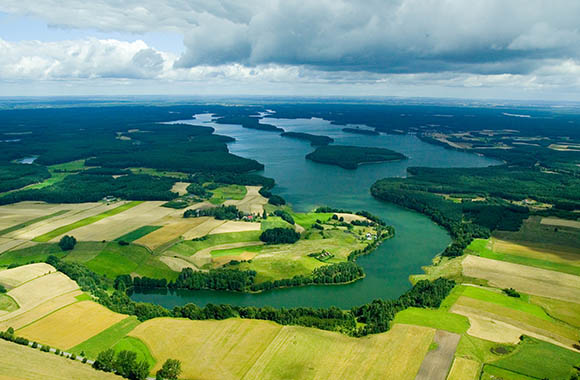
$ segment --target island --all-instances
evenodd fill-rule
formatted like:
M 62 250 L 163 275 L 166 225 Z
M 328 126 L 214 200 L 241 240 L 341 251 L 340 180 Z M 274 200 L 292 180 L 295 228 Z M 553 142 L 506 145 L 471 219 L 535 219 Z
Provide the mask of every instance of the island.
M 328 146 L 318 147 L 315 151 L 306 155 L 306 158 L 315 162 L 339 166 L 346 169 L 356 169 L 359 165 L 367 163 L 372 163 L 396 161 L 408 158 L 402 154 L 385 148 L 363 147 L 335 145 Z
M 359 127 L 355 128 L 343 128 L 342 131 L 349 133 L 367 135 L 379 135 L 379 132 L 378 132 L 374 130 L 358 128 Z
M 309 141 L 312 146 L 320 146 L 327 145 L 335 141 L 333 139 L 327 136 L 321 135 L 316 135 L 307 133 L 299 132 L 282 132 L 281 136 L 292 138 Z

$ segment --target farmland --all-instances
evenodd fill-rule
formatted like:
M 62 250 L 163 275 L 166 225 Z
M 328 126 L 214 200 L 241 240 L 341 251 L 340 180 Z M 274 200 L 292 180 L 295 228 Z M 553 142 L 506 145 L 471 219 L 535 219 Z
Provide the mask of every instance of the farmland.
M 341 334 L 300 327 L 283 327 L 270 322 L 231 319 L 224 321 L 191 321 L 167 319 L 155 319 L 142 324 L 129 334 L 140 339 L 150 347 L 153 355 L 158 359 L 157 366 L 167 357 L 176 357 L 183 361 L 184 376 L 190 378 L 213 379 L 316 378 L 354 378 L 360 376 L 371 379 L 383 378 L 385 372 L 403 379 L 413 379 L 434 335 L 434 330 L 427 328 L 401 325 L 393 328 L 390 332 L 360 339 L 350 338 Z M 168 336 L 182 337 L 180 349 L 170 343 Z M 204 361 L 194 361 L 190 358 L 204 356 Z M 348 358 L 342 356 L 343 352 L 350 352 Z M 342 358 L 339 363 L 336 358 Z

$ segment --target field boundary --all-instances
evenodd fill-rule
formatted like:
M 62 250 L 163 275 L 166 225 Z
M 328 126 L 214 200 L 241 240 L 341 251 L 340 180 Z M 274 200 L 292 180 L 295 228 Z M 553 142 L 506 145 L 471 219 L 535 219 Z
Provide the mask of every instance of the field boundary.
M 13 232 L 44 220 L 59 216 L 64 214 L 70 211 L 71 210 L 60 210 L 60 211 L 47 215 L 32 219 L 27 221 L 7 228 L 2 230 L 0 230 L 0 236 Z

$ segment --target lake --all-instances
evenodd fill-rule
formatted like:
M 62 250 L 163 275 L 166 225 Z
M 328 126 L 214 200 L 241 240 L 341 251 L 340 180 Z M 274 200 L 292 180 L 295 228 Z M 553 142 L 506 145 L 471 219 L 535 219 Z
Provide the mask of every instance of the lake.
M 228 145 L 231 152 L 243 157 L 255 159 L 266 166 L 264 171 L 259 173 L 277 180 L 273 192 L 282 196 L 298 211 L 308 211 L 323 205 L 355 211 L 366 210 L 380 217 L 395 228 L 397 234 L 370 254 L 356 259 L 366 272 L 365 278 L 349 285 L 313 286 L 281 289 L 255 294 L 209 291 L 165 291 L 157 290 L 133 294 L 132 298 L 136 301 L 157 303 L 169 308 L 191 302 L 202 306 L 208 303 L 221 304 L 287 307 L 305 306 L 316 307 L 337 306 L 344 309 L 380 298 L 384 299 L 395 298 L 410 288 L 409 275 L 423 272 L 420 266 L 429 265 L 433 257 L 444 249 L 450 242 L 447 232 L 425 216 L 375 199 L 370 194 L 370 187 L 378 179 L 388 177 L 404 177 L 408 166 L 451 167 L 479 167 L 500 164 L 495 160 L 473 154 L 450 150 L 423 142 L 413 135 L 385 135 L 374 136 L 346 133 L 341 130 L 346 126 L 338 126 L 321 119 L 277 119 L 268 114 L 261 122 L 275 125 L 289 131 L 326 135 L 332 137 L 337 145 L 351 145 L 387 148 L 404 154 L 409 158 L 403 161 L 362 165 L 357 170 L 348 170 L 335 166 L 320 164 L 305 159 L 305 155 L 315 150 L 309 142 L 283 137 L 279 133 L 245 129 L 238 125 L 224 125 L 213 123 L 211 115 L 205 114 L 178 123 L 213 126 L 218 134 L 234 137 L 236 141 Z

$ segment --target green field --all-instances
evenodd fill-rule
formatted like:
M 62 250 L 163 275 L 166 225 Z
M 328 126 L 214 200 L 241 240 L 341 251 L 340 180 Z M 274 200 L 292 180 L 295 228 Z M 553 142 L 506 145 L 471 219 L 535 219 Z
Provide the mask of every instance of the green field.
M 7 252 L 0 255 L 0 266 L 7 266 L 11 264 L 23 265 L 32 262 L 44 262 L 50 255 L 54 255 L 58 257 L 64 257 L 67 253 L 62 251 L 58 245 L 59 244 L 42 244 Z
M 86 266 L 97 273 L 105 275 L 110 278 L 114 278 L 119 275 L 136 273 L 137 275 L 155 278 L 165 278 L 169 280 L 173 280 L 177 277 L 178 273 L 173 271 L 149 252 L 146 248 L 136 245 L 132 245 L 122 246 L 117 243 L 109 243 L 97 256 L 85 263 Z
M 36 218 L 10 227 L 2 230 L 0 230 L 0 236 L 21 229 L 38 222 L 67 213 L 70 210 L 62 210 L 57 212 L 47 215 Z
M 73 161 L 59 164 L 51 165 L 48 167 L 51 172 L 55 171 L 55 170 L 71 172 L 76 172 L 81 171 L 87 169 L 87 167 L 85 167 L 85 159 L 81 159 L 79 160 Z
M 580 327 L 580 304 L 549 298 L 537 296 L 530 296 L 530 302 L 538 305 L 544 309 L 551 316 L 555 319 L 560 320 L 573 326 Z
M 580 353 L 574 352 L 527 336 L 518 346 L 514 353 L 491 364 L 492 366 L 511 371 L 522 375 L 540 379 L 547 378 L 554 380 L 569 380 L 572 373 L 573 366 L 580 364 Z M 542 363 L 542 365 L 533 365 L 533 363 Z
M 481 376 L 481 380 L 500 380 L 498 379 L 506 380 L 536 380 L 536 378 L 527 376 L 507 370 L 501 368 L 495 367 L 492 365 L 485 365 Z
M 229 256 L 236 256 L 241 254 L 245 252 L 260 252 L 263 248 L 263 246 L 259 245 L 255 245 L 257 246 L 251 246 L 235 248 L 227 249 L 215 250 L 211 251 L 211 255 L 214 257 Z
M 78 355 L 83 351 L 89 359 L 95 359 L 100 352 L 112 347 L 121 340 L 140 323 L 136 317 L 129 317 L 119 322 L 80 344 L 72 348 L 70 351 Z
M 125 336 L 115 344 L 112 348 L 117 352 L 125 350 L 131 351 L 137 353 L 137 361 L 146 361 L 149 365 L 150 369 L 154 367 L 156 363 L 155 359 L 150 352 L 148 348 L 140 339 L 133 337 Z
M 15 302 L 13 298 L 5 294 L 1 293 L 0 294 L 0 310 L 10 312 L 18 309 L 19 307 L 17 303 Z
M 281 219 L 281 217 L 275 216 L 270 216 L 266 219 L 261 221 L 261 230 L 263 231 L 268 229 L 277 228 L 294 228 L 292 225 Z
M 502 357 L 502 356 L 493 352 L 492 349 L 497 348 L 502 348 L 506 350 L 506 352 L 515 349 L 515 345 L 501 344 L 474 337 L 467 334 L 463 334 L 456 349 L 455 356 L 461 357 L 483 363 L 494 361 Z
M 567 273 L 580 276 L 580 267 L 563 263 L 516 255 L 492 251 L 494 250 L 487 248 L 488 239 L 476 239 L 466 248 L 466 252 L 476 254 L 482 257 L 496 260 L 503 261 L 545 269 Z
M 307 229 L 312 227 L 313 224 L 316 223 L 316 220 L 319 220 L 324 223 L 331 219 L 333 213 L 313 213 L 315 212 L 307 213 L 295 213 L 290 210 L 288 210 L 294 219 L 296 223 Z
M 435 328 L 461 334 L 467 331 L 470 325 L 468 319 L 461 315 L 450 313 L 440 310 L 425 309 L 412 307 L 397 313 L 392 323 L 394 324 L 398 323 L 415 325 Z
M 241 242 L 248 242 L 259 241 L 259 237 L 262 231 L 246 231 L 244 232 L 238 232 L 217 234 L 207 235 L 203 240 L 189 241 L 184 241 L 172 247 L 169 251 L 182 255 L 189 256 L 200 250 L 212 247 L 217 245 Z
M 510 297 L 505 294 L 471 286 L 465 286 L 462 295 L 471 298 L 492 303 L 512 309 L 531 314 L 547 321 L 553 321 L 553 319 L 540 307 L 534 304 L 529 303 L 529 296 L 522 294 L 520 298 Z
M 132 242 L 150 233 L 155 231 L 160 228 L 162 227 L 160 226 L 143 226 L 133 231 L 119 237 L 115 239 L 115 241 L 119 241 Z
M 37 237 L 32 240 L 38 242 L 48 242 L 54 238 L 66 233 L 72 230 L 91 224 L 108 217 L 118 214 L 138 205 L 142 203 L 142 201 L 133 201 L 119 206 L 115 208 L 93 216 L 85 218 L 73 223 L 63 226 L 44 234 Z
M 247 190 L 245 186 L 231 184 L 233 185 L 223 186 L 213 190 L 210 190 L 213 194 L 209 201 L 211 203 L 217 205 L 221 204 L 227 200 L 241 200 L 246 196 Z

